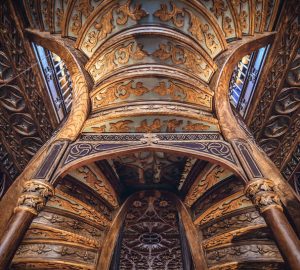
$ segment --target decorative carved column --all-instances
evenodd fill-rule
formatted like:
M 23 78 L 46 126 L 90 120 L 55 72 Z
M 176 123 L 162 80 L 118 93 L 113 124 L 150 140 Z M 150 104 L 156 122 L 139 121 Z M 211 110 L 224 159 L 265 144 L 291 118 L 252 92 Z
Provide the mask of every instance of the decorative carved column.
M 14 211 L 14 213 L 10 220 L 9 224 L 6 229 L 1 240 L 0 247 L 0 269 L 8 269 L 10 263 L 18 247 L 31 223 L 33 219 L 41 210 L 45 205 L 49 197 L 54 195 L 54 190 L 53 186 L 49 183 L 38 180 L 30 180 L 24 184 L 23 192 L 18 200 L 18 204 Z
M 272 232 L 273 232 L 274 236 L 282 255 L 289 265 L 292 270 L 300 269 L 300 243 L 298 238 L 283 212 L 280 199 L 276 191 L 276 185 L 269 179 L 258 178 L 249 182 L 245 190 L 246 194 L 258 208 Z

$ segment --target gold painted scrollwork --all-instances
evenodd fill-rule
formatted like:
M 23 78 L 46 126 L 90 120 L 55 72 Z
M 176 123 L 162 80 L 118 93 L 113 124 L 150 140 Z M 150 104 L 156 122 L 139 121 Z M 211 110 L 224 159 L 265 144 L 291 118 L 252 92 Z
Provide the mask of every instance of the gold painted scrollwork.
M 168 12 L 168 8 L 166 4 L 161 4 L 161 8 L 154 13 L 154 16 L 159 18 L 162 21 L 166 22 L 171 20 L 175 26 L 180 27 L 182 27 L 184 24 L 184 14 L 183 10 L 179 8 L 172 2 L 170 2 L 170 3 L 172 10 Z
M 87 50 L 87 51 L 92 52 L 92 51 L 100 40 L 104 39 L 108 34 L 112 32 L 113 28 L 113 23 L 112 25 L 113 17 L 113 9 L 102 16 L 98 22 L 96 21 L 94 25 L 94 26 L 97 31 L 91 31 L 87 36 L 87 41 L 85 41 L 83 45 Z
M 52 185 L 43 181 L 37 180 L 30 180 L 25 183 L 23 188 L 23 192 L 18 200 L 18 204 L 16 208 L 15 207 L 15 211 L 23 210 L 28 211 L 36 215 L 38 214 L 40 210 L 44 207 L 47 201 L 47 199 L 54 195 L 54 189 Z
M 100 41 L 107 37 L 107 35 L 113 31 L 114 27 L 113 20 L 114 22 L 114 13 L 115 9 L 118 16 L 115 22 L 119 25 L 125 25 L 128 21 L 129 18 L 134 21 L 138 21 L 144 17 L 147 16 L 147 12 L 142 9 L 140 4 L 138 4 L 131 9 L 130 6 L 132 0 L 128 0 L 125 4 L 119 6 L 118 4 L 111 7 L 99 20 L 94 23 L 94 28 L 97 29 L 92 31 L 87 34 L 87 40 L 83 43 L 83 47 L 87 49 L 88 52 L 92 52 L 98 43 Z
M 120 6 L 116 11 L 116 12 L 119 16 L 116 21 L 118 25 L 123 25 L 127 23 L 128 19 L 129 18 L 135 21 L 137 21 L 141 19 L 146 16 L 147 16 L 147 12 L 145 10 L 141 9 L 141 4 L 137 4 L 131 11 L 130 6 L 131 0 L 128 0 L 126 4 Z

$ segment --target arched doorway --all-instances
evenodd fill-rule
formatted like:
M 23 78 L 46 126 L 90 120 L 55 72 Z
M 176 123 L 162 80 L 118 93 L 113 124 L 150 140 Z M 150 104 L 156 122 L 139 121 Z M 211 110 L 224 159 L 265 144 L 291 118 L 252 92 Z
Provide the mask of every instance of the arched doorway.
M 194 269 L 190 248 L 187 242 L 183 220 L 178 208 L 179 199 L 170 193 L 156 190 L 139 192 L 132 195 L 126 205 L 126 212 L 122 227 L 119 232 L 118 240 L 114 250 L 114 255 L 110 267 L 111 270 L 124 269 L 175 269 Z

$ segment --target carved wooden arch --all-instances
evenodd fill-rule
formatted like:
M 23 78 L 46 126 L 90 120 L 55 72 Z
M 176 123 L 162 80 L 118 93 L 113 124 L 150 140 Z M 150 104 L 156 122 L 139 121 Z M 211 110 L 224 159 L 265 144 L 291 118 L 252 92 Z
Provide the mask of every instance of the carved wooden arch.
M 273 180 L 277 186 L 281 200 L 294 220 L 298 231 L 300 231 L 300 214 L 298 210 L 300 206 L 299 201 L 294 191 L 283 178 L 278 169 L 259 146 L 255 142 L 244 123 L 241 123 L 233 114 L 229 100 L 229 82 L 234 68 L 237 63 L 242 57 L 250 52 L 272 43 L 276 33 L 266 33 L 264 34 L 257 34 L 253 37 L 244 39 L 237 42 L 237 46 L 232 50 L 225 52 L 223 56 L 227 58 L 225 61 L 223 60 L 221 65 L 213 78 L 211 88 L 215 90 L 215 110 L 219 123 L 222 134 L 226 141 L 230 142 L 234 147 L 249 180 L 252 178 L 265 177 Z M 238 146 L 240 143 L 246 146 L 251 153 L 252 160 L 255 162 L 257 167 L 261 172 L 261 176 L 251 174 L 247 168 L 249 163 L 238 150 Z
M 93 153 L 85 155 L 79 158 L 76 158 L 70 162 L 67 161 L 70 151 L 72 151 L 72 147 L 77 147 L 76 143 L 73 144 L 67 149 L 59 167 L 56 172 L 51 181 L 54 185 L 71 170 L 77 169 L 84 165 L 89 164 L 95 161 L 101 160 L 113 157 L 132 153 L 136 152 L 149 151 L 158 151 L 176 154 L 179 155 L 187 155 L 199 159 L 208 161 L 214 164 L 217 164 L 231 171 L 242 181 L 246 184 L 246 178 L 242 170 L 239 162 L 233 150 L 230 145 L 223 141 L 215 141 L 212 143 L 222 143 L 224 147 L 228 147 L 229 154 L 233 158 L 232 162 L 223 158 L 219 157 L 215 154 L 211 153 L 206 153 L 191 149 L 197 146 L 197 141 L 193 146 L 189 148 L 182 146 L 178 143 L 174 142 L 174 145 L 168 144 L 169 145 L 148 143 L 145 145 L 142 144 L 138 145 L 126 145 L 126 143 L 120 145 L 116 144 L 116 146 L 110 145 L 112 149 L 106 149 L 97 153 Z
M 202 270 L 207 269 L 206 262 L 204 258 L 203 251 L 199 244 L 199 235 L 192 221 L 191 217 L 186 208 L 180 199 L 174 194 L 169 192 L 164 191 L 162 192 L 166 194 L 175 202 L 178 212 L 181 217 L 184 229 L 194 265 L 196 270 Z M 123 204 L 113 222 L 104 242 L 102 249 L 101 255 L 99 257 L 96 270 L 108 270 L 110 266 L 117 241 L 121 227 L 122 226 L 129 206 L 133 201 L 139 193 L 144 191 L 138 191 L 140 192 L 133 193 Z

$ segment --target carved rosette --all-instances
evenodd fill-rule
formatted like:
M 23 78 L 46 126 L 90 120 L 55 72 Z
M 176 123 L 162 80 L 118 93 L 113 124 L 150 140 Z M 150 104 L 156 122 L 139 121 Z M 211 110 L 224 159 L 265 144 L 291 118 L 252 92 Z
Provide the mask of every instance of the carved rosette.
M 271 208 L 271 207 L 275 207 L 281 210 L 282 212 L 282 208 L 280 199 L 277 193 L 276 184 L 275 186 L 274 182 L 268 179 L 263 179 L 261 178 L 257 180 L 250 181 L 246 187 L 245 192 L 245 193 L 259 209 L 261 213 Z
M 18 204 L 16 208 L 15 207 L 15 212 L 18 211 L 23 210 L 28 211 L 36 215 L 40 212 L 45 205 L 49 197 L 53 196 L 54 194 L 54 187 L 49 183 L 43 181 L 37 180 L 30 180 L 25 183 L 23 188 L 23 192 L 18 200 Z

